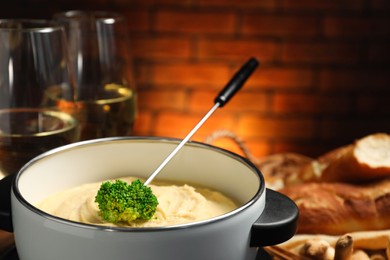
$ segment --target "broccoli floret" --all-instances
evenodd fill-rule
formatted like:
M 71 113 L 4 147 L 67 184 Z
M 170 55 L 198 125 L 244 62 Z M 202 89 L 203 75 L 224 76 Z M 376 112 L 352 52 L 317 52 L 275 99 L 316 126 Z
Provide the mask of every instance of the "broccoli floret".
M 125 222 L 130 223 L 136 220 L 150 220 L 156 211 L 158 203 L 157 197 L 152 192 L 151 188 L 146 186 L 138 179 L 133 181 L 130 185 L 120 179 L 113 182 L 108 181 L 101 184 L 101 186 L 96 195 L 95 200 L 98 204 L 99 210 L 99 214 L 103 220 L 113 223 Z

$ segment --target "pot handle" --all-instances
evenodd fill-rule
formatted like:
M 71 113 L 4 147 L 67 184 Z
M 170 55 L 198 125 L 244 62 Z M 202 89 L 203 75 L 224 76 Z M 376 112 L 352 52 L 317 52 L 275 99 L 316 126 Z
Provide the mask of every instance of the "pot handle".
M 12 185 L 15 175 L 9 175 L 0 180 L 0 229 L 10 232 L 13 232 L 12 222 L 11 211 L 11 189 Z
M 250 245 L 252 247 L 261 247 L 279 244 L 288 240 L 296 233 L 298 223 L 299 211 L 295 203 L 288 197 L 276 191 L 266 188 L 266 200 L 265 207 L 262 213 L 252 226 L 251 230 Z

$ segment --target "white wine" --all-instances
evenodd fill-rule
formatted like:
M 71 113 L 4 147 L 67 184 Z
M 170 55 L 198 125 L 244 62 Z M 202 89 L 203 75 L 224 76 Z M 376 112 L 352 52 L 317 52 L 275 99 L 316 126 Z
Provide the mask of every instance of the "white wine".
M 77 107 L 76 116 L 81 128 L 81 134 L 80 139 L 84 140 L 104 137 L 117 136 L 125 136 L 131 134 L 136 112 L 136 99 L 135 92 L 128 88 L 114 84 L 107 84 L 104 89 L 104 93 L 100 93 L 99 99 L 91 101 L 77 101 L 76 104 Z
M 0 109 L 0 170 L 3 175 L 15 174 L 23 165 L 36 156 L 53 148 L 68 144 L 78 140 L 78 130 L 76 120 L 70 115 L 63 112 L 45 109 L 24 109 Z

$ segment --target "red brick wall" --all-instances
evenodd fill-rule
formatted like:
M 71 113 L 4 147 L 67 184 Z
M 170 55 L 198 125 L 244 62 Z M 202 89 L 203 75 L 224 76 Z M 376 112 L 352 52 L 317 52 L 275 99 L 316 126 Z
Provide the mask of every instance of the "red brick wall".
M 231 102 L 214 114 L 193 139 L 201 141 L 216 130 L 225 129 L 237 134 L 256 157 L 279 152 L 297 152 L 312 156 L 318 155 L 334 147 L 349 143 L 355 139 L 374 132 L 390 132 L 390 2 L 385 0 L 337 0 L 319 1 L 297 0 L 97 0 L 14 0 L 9 7 L 0 7 L 1 17 L 49 17 L 56 11 L 74 9 L 108 9 L 123 13 L 128 18 L 129 32 L 132 38 L 132 48 L 135 67 L 135 75 L 139 96 L 139 113 L 135 129 L 135 135 L 155 135 L 183 138 L 211 106 L 216 95 L 242 63 L 253 55 L 261 60 L 261 66 Z M 236 146 L 222 140 L 217 144 L 236 151 Z

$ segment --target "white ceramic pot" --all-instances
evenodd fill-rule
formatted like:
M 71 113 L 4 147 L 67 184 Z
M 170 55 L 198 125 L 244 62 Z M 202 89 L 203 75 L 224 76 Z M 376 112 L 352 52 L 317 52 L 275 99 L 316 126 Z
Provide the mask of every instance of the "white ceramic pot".
M 257 168 L 246 159 L 222 149 L 195 142 L 188 143 L 182 149 L 168 164 L 156 178 L 197 184 L 217 190 L 239 202 L 239 208 L 224 215 L 203 221 L 174 226 L 154 228 L 113 228 L 84 224 L 70 221 L 50 215 L 34 207 L 35 203 L 59 191 L 83 184 L 129 175 L 147 178 L 177 145 L 179 140 L 155 138 L 118 137 L 93 140 L 69 145 L 52 150 L 34 159 L 24 166 L 16 176 L 11 189 L 12 222 L 18 255 L 21 260 L 117 259 L 145 259 L 228 260 L 255 260 L 258 247 L 280 243 L 292 237 L 297 226 L 298 211 L 294 203 L 283 195 L 266 189 L 263 176 Z

